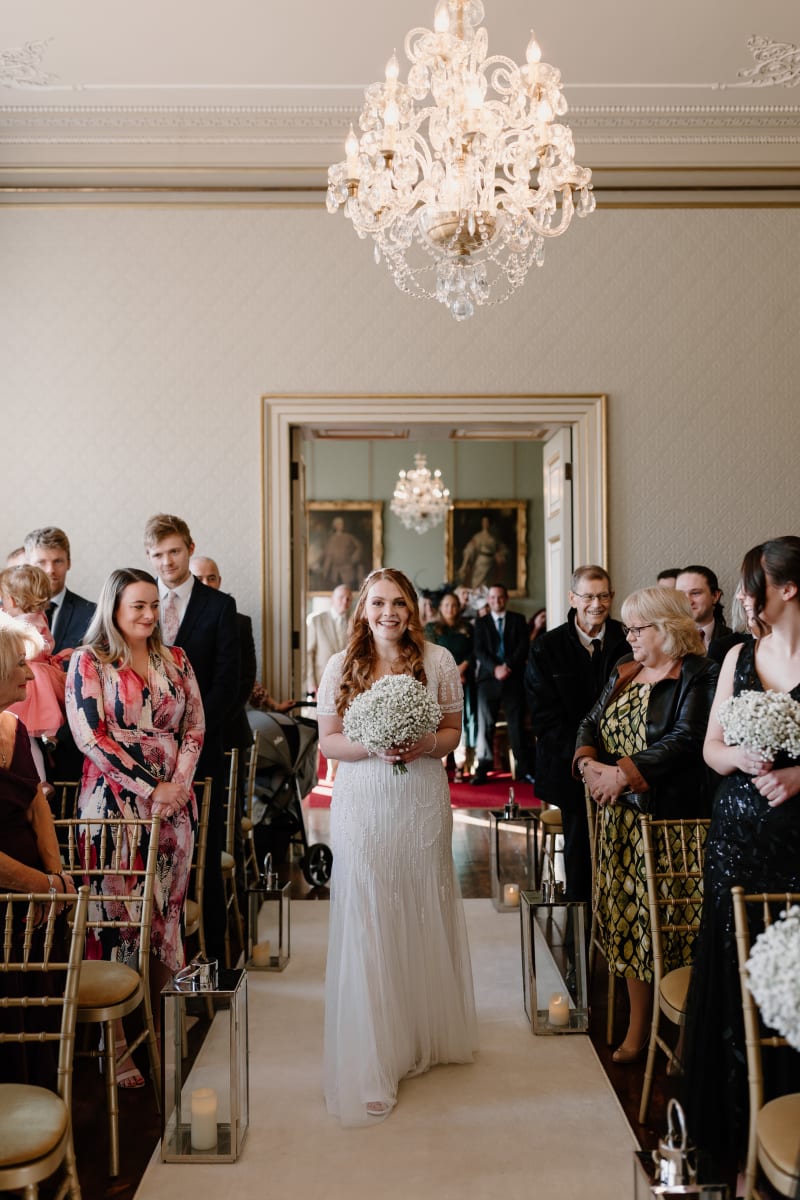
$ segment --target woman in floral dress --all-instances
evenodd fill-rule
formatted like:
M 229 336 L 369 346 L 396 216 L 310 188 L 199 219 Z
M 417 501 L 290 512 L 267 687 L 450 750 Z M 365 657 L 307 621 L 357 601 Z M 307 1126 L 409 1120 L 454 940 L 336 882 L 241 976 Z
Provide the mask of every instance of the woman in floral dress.
M 75 743 L 85 756 L 78 806 L 81 818 L 127 817 L 148 819 L 156 814 L 162 817 L 151 937 L 151 989 L 156 997 L 170 976 L 184 963 L 183 916 L 197 822 L 197 808 L 192 782 L 204 735 L 204 715 L 199 689 L 190 663 L 182 649 L 162 644 L 159 626 L 159 597 L 155 579 L 143 570 L 125 569 L 113 571 L 103 588 L 95 616 L 87 632 L 85 644 L 71 659 L 66 695 L 67 713 Z M 87 956 L 129 961 L 135 957 L 137 946 L 114 930 L 93 931 L 87 941 Z M 123 1064 L 119 1083 L 140 1087 L 141 1075 Z M 142 847 L 142 867 L 147 855 L 146 839 Z M 99 851 L 100 830 L 95 842 Z M 117 1049 L 120 1058 L 120 1027 Z

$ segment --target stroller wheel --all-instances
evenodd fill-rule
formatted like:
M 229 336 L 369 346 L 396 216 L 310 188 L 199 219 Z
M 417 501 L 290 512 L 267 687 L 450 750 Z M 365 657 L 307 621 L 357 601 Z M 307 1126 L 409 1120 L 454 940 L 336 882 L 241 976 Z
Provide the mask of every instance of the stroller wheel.
M 323 886 L 328 883 L 331 875 L 333 855 L 329 846 L 323 843 L 316 843 L 308 846 L 308 851 L 301 861 L 300 866 L 306 881 L 313 886 Z

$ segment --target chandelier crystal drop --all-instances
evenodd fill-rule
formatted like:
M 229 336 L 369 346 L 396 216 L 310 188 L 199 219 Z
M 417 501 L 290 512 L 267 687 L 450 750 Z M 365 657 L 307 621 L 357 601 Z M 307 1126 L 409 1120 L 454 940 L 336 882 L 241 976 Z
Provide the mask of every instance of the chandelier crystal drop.
M 532 33 L 523 67 L 504 56 L 487 57 L 488 43 L 482 0 L 439 0 L 433 29 L 415 28 L 406 35 L 405 52 L 411 64 L 406 83 L 401 82 L 399 62 L 394 52 L 386 65 L 385 80 L 368 86 L 359 122 L 360 136 L 351 128 L 345 144 L 346 159 L 328 168 L 327 208 L 334 213 L 342 206 L 360 238 L 374 238 L 376 263 L 383 257 L 398 287 L 411 296 L 440 300 L 458 321 L 472 316 L 476 306 L 501 303 L 522 285 L 532 264 L 543 265 L 545 240 L 565 233 L 575 212 L 583 218 L 595 209 L 590 169 L 577 166 L 571 129 L 560 120 L 567 111 L 559 70 L 541 61 L 541 51 Z
M 425 454 L 415 454 L 415 467 L 407 471 L 401 469 L 394 491 L 391 506 L 392 513 L 397 516 L 406 528 L 422 534 L 433 528 L 440 523 L 451 506 L 449 489 L 444 486 L 440 470 L 429 471 Z

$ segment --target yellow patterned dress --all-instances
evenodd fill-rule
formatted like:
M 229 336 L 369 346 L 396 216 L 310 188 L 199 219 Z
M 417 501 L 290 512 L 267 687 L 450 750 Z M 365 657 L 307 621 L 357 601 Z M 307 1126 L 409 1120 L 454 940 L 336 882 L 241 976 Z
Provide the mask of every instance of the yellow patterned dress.
M 653 981 L 652 950 L 646 876 L 638 811 L 621 802 L 602 808 L 597 862 L 595 904 L 609 971 L 620 977 L 637 978 L 649 984 Z M 646 732 L 647 712 L 651 685 L 633 680 L 611 701 L 600 719 L 599 732 L 603 748 L 611 759 L 634 755 L 647 749 Z M 692 964 L 693 939 L 676 934 L 664 939 L 664 971 Z M 688 883 L 689 888 L 698 889 L 700 883 Z M 702 895 L 698 892 L 698 905 L 702 904 Z M 677 841 L 673 851 L 679 854 Z

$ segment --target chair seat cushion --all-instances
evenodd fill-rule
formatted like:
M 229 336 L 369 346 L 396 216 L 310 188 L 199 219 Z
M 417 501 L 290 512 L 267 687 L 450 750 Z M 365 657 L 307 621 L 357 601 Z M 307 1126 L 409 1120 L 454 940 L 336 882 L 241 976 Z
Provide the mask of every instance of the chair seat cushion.
M 200 917 L 200 908 L 197 902 L 193 899 L 187 898 L 185 905 L 185 928 L 187 933 L 196 930 L 198 926 Z
M 233 872 L 235 868 L 235 861 L 233 856 L 222 850 L 221 855 L 221 868 L 223 872 Z
M 800 1162 L 798 1162 L 798 1140 L 800 1128 L 800 1093 L 795 1093 L 769 1101 L 759 1112 L 757 1119 L 757 1131 L 761 1158 L 766 1160 L 784 1176 L 797 1181 L 800 1177 Z M 767 1162 L 763 1165 L 769 1178 Z
M 45 1088 L 19 1084 L 1 1084 L 0 1089 L 0 1168 L 8 1168 L 44 1158 L 56 1148 L 68 1128 L 69 1116 L 67 1108 L 59 1096 Z
M 242 817 L 240 824 L 242 832 L 246 834 L 250 832 L 253 828 L 253 824 L 252 820 L 248 817 Z
M 669 1007 L 677 1012 L 685 1012 L 691 972 L 691 966 L 684 966 L 668 972 L 662 979 L 660 989 L 661 998 Z
M 135 993 L 140 984 L 140 977 L 134 969 L 122 963 L 102 960 L 84 960 L 81 967 L 78 1001 L 79 1008 L 94 1008 L 107 1007 L 125 1002 Z
M 562 824 L 562 816 L 560 808 L 553 808 L 544 810 L 539 813 L 539 819 L 541 824 L 547 827 L 548 832 L 555 832 L 560 831 Z M 558 829 L 552 828 L 557 826 Z

